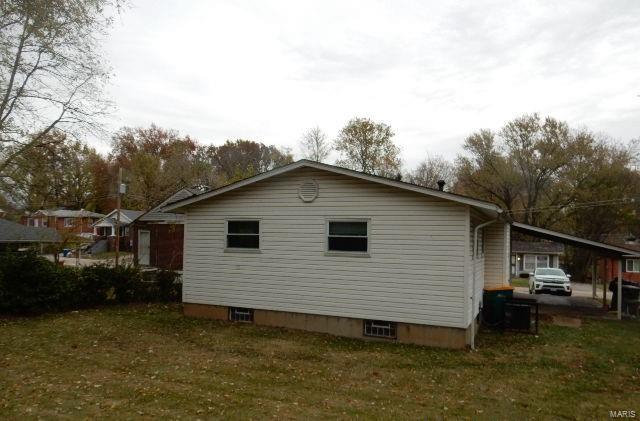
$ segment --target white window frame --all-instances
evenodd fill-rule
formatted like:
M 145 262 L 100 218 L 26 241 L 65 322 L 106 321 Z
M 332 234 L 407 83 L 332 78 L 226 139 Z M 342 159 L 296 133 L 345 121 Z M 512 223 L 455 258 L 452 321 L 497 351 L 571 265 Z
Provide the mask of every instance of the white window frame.
M 536 255 L 536 269 L 539 268 L 551 268 L 550 264 L 550 260 L 549 255 L 545 255 L 547 254 L 543 255 Z M 538 264 L 538 260 L 541 258 L 545 258 L 546 260 L 546 266 L 539 266 Z
M 537 262 L 536 259 L 537 255 L 527 254 L 523 254 L 523 271 L 526 272 L 531 272 L 535 271 Z M 531 257 L 533 257 L 533 268 L 529 268 L 527 267 L 527 263 L 529 262 Z
M 65 217 L 63 221 L 63 226 L 66 228 L 74 227 L 74 218 L 72 217 Z M 71 221 L 70 222 L 70 223 L 67 222 Z
M 327 256 L 340 256 L 363 257 L 371 257 L 371 218 L 353 218 L 335 217 L 325 218 L 325 239 L 324 254 Z M 331 222 L 357 222 L 366 223 L 367 229 L 367 251 L 351 251 L 329 250 L 329 227 Z
M 633 273 L 640 273 L 640 259 L 626 259 L 626 272 Z
M 252 253 L 261 253 L 262 251 L 263 241 L 262 237 L 263 235 L 262 231 L 263 225 L 262 218 L 246 217 L 239 217 L 235 218 L 226 218 L 224 224 L 224 235 L 223 242 L 224 252 Z M 250 221 L 254 221 L 258 222 L 259 226 L 258 235 L 258 248 L 250 248 L 228 247 L 228 237 L 229 233 L 228 230 L 229 222 L 234 222 L 239 221 L 245 222 Z M 230 234 L 233 235 L 243 235 L 241 234 Z M 247 235 L 256 235 L 254 234 L 244 234 Z

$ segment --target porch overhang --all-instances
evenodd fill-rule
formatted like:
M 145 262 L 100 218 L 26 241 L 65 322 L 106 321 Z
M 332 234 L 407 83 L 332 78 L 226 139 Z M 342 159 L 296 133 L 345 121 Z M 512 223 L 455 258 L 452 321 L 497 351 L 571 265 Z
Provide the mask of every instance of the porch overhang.
M 511 223 L 513 231 L 539 238 L 546 239 L 590 250 L 595 252 L 601 256 L 617 258 L 630 257 L 640 257 L 640 252 L 633 250 L 600 242 L 590 240 L 556 231 L 551 230 L 516 222 Z

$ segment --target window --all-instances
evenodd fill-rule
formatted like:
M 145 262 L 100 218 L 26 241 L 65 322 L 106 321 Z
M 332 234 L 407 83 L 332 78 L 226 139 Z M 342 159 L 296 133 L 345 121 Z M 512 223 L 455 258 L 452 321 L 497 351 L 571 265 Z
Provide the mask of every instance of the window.
M 537 256 L 536 257 L 536 268 L 548 268 L 549 266 L 549 256 L 547 255 L 539 255 Z
M 626 272 L 640 272 L 640 259 L 627 259 L 626 262 Z
M 229 310 L 229 320 L 237 322 L 249 322 L 247 323 L 253 322 L 253 309 L 246 308 L 242 308 L 230 307 Z
M 368 245 L 368 221 L 328 221 L 328 251 L 353 252 L 367 253 L 369 248 Z
M 74 222 L 73 218 L 64 218 L 64 227 L 73 227 L 74 223 Z
M 524 255 L 524 271 L 533 272 L 535 271 L 535 266 L 536 262 L 535 260 L 536 256 L 534 255 Z
M 396 339 L 397 324 L 394 322 L 374 320 L 364 320 L 364 335 L 367 336 Z
M 259 239 L 259 221 L 255 220 L 231 220 L 227 222 L 227 235 L 226 248 L 252 249 L 259 249 L 260 242 Z

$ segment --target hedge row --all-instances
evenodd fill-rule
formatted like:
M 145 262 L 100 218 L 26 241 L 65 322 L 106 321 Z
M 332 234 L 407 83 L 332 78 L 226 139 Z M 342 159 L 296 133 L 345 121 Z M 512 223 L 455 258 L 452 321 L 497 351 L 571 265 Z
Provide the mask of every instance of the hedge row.
M 136 267 L 128 266 L 111 267 L 99 264 L 80 268 L 62 267 L 32 253 L 0 253 L 0 314 L 29 315 L 93 307 L 114 303 L 169 301 L 178 301 L 181 296 L 181 284 L 175 272 L 163 271 L 142 274 Z

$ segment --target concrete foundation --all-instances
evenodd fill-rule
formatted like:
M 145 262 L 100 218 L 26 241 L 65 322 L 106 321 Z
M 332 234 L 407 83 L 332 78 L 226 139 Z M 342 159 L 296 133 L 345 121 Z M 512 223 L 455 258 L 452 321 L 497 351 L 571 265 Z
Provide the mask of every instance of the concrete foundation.
M 258 325 L 289 328 L 331 334 L 339 336 L 372 340 L 391 341 L 446 348 L 465 348 L 469 342 L 470 329 L 444 327 L 397 322 L 397 339 L 383 339 L 364 336 L 363 319 L 266 310 L 254 309 L 254 323 Z M 228 307 L 224 306 L 184 303 L 183 307 L 185 316 L 229 321 L 229 312 Z

